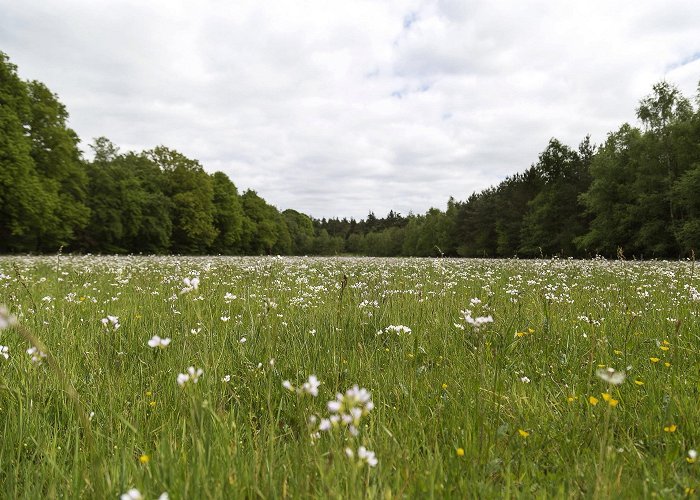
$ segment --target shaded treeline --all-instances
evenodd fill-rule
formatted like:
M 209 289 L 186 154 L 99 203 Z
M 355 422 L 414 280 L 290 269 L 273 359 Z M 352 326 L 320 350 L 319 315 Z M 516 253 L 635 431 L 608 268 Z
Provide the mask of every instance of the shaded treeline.
M 7 56 L 0 51 L 0 252 L 55 252 L 62 246 L 68 251 L 103 253 L 259 254 L 308 254 L 329 255 L 345 253 L 384 256 L 577 256 L 680 257 L 700 247 L 700 111 L 670 83 L 660 81 L 635 111 L 642 128 L 624 124 L 596 148 L 587 137 L 574 149 L 553 138 L 534 164 L 493 187 L 471 194 L 465 201 L 449 200 L 445 210 L 432 208 L 423 215 L 391 213 L 381 219 L 371 213 L 364 219 L 314 219 L 292 209 L 281 212 L 251 190 L 241 193 L 223 172 L 208 174 L 200 163 L 162 145 L 148 151 L 123 153 L 104 136 L 92 142 L 93 160 L 86 161 L 78 147 L 79 137 L 66 125 L 68 113 L 55 94 L 39 81 L 22 81 Z

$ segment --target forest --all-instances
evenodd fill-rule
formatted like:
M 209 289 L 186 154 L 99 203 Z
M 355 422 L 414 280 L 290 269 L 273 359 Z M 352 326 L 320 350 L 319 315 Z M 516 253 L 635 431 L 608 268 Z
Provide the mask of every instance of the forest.
M 693 103 L 671 83 L 661 80 L 639 102 L 635 115 L 639 127 L 626 123 L 608 134 L 603 144 L 595 145 L 587 135 L 575 148 L 552 138 L 535 163 L 489 188 L 469 195 L 462 201 L 450 197 L 444 210 L 433 208 L 422 214 L 390 212 L 381 219 L 371 212 L 363 219 L 317 219 L 292 209 L 280 211 L 251 189 L 241 192 L 224 172 L 207 173 L 201 163 L 163 145 L 141 152 L 123 152 L 106 137 L 95 138 L 89 146 L 93 153 L 88 160 L 79 147 L 80 139 L 68 126 L 68 110 L 42 82 L 22 80 L 7 54 L 0 52 L 0 253 L 48 253 L 63 252 L 109 254 L 332 255 L 510 257 L 559 257 L 689 258 L 700 245 L 700 93 Z

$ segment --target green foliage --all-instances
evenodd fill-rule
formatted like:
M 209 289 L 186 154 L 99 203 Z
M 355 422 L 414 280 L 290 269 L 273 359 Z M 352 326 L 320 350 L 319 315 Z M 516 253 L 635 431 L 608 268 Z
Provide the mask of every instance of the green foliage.
M 81 245 L 84 250 L 101 253 L 122 253 L 126 252 L 153 253 L 165 253 L 169 251 L 172 226 L 170 215 L 170 199 L 163 191 L 165 173 L 152 161 L 146 156 L 132 153 L 119 154 L 118 148 L 105 138 L 98 138 L 92 146 L 95 152 L 95 160 L 86 166 L 89 178 L 90 196 L 88 197 L 91 215 L 90 221 L 81 239 Z
M 641 138 L 640 130 L 625 124 L 616 132 L 609 134 L 607 140 L 599 149 L 592 161 L 591 170 L 592 181 L 588 190 L 579 197 L 586 210 L 592 217 L 588 232 L 575 240 L 579 248 L 606 255 L 615 255 L 618 248 L 628 249 L 633 252 L 637 249 L 633 245 L 636 229 L 633 214 L 634 194 L 630 188 L 636 169 L 635 160 L 638 156 L 638 149 Z
M 282 230 L 287 227 L 276 208 L 268 204 L 253 190 L 248 190 L 241 196 L 243 211 L 248 221 L 244 226 L 244 232 L 248 233 L 244 236 L 244 252 L 249 255 L 272 254 L 277 245 L 291 248 L 291 240 L 287 231 L 286 237 Z
M 311 253 L 313 248 L 314 232 L 314 228 L 312 219 L 306 215 L 291 209 L 287 209 L 282 213 L 291 238 L 291 253 L 295 255 L 305 255 Z
M 33 143 L 31 124 L 37 107 L 31 96 L 27 85 L 18 78 L 15 66 L 10 63 L 6 55 L 0 51 L 0 251 L 31 251 L 37 249 L 39 238 L 52 230 L 52 225 L 56 224 L 55 215 L 58 199 L 56 183 L 50 178 L 42 178 L 32 155 L 37 153 Z
M 675 184 L 673 188 L 673 196 L 677 201 L 677 205 L 682 215 L 682 220 L 679 224 L 678 235 L 683 252 L 696 251 L 700 248 L 700 163 L 695 163 Z
M 33 81 L 28 84 L 31 107 L 31 118 L 29 122 L 30 135 L 32 144 L 31 154 L 37 171 L 43 184 L 45 196 L 51 205 L 51 212 L 46 223 L 46 230 L 38 234 L 37 251 L 56 251 L 60 246 L 69 245 L 74 239 L 75 234 L 88 224 L 90 213 L 86 204 L 88 178 L 80 157 L 78 146 L 79 140 L 75 132 L 67 127 L 68 114 L 65 108 L 48 88 L 39 82 Z
M 521 252 L 526 255 L 556 255 L 571 256 L 576 254 L 574 240 L 584 234 L 587 229 L 587 222 L 583 216 L 583 212 L 578 203 L 579 196 L 588 189 L 590 181 L 588 166 L 592 153 L 590 144 L 587 137 L 576 152 L 553 138 L 534 167 L 538 176 L 542 181 L 541 189 L 528 204 L 528 210 L 524 217 L 521 232 Z
M 82 158 L 76 134 L 67 127 L 68 112 L 55 95 L 39 81 L 23 82 L 6 55 L 0 52 L 0 252 L 53 252 L 60 248 L 101 253 L 262 254 L 328 255 L 510 257 L 621 255 L 640 257 L 663 257 L 687 255 L 699 247 L 700 226 L 697 200 L 700 153 L 700 113 L 674 85 L 661 81 L 640 102 L 636 112 L 644 130 L 624 124 L 596 150 L 587 136 L 577 151 L 553 138 L 533 166 L 461 201 L 450 198 L 444 211 L 433 207 L 423 214 L 403 216 L 392 210 L 381 219 L 370 211 L 364 220 L 334 218 L 317 220 L 289 208 L 281 213 L 251 189 L 239 195 L 236 185 L 221 171 L 208 175 L 199 162 L 163 145 L 144 152 L 123 152 L 105 136 L 94 139 L 92 162 Z
M 210 249 L 211 253 L 228 255 L 242 253 L 241 240 L 242 236 L 244 215 L 241 202 L 235 184 L 222 172 L 217 172 L 211 175 L 213 191 L 214 217 L 214 225 L 218 233 Z

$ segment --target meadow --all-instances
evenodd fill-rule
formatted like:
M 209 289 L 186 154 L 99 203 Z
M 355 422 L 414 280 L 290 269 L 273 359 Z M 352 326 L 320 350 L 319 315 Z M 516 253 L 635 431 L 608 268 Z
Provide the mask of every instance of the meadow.
M 700 281 L 692 261 L 399 259 L 339 258 L 111 257 L 105 256 L 0 257 L 0 366 L 0 493 L 6 498 L 433 498 L 634 498 L 695 496 L 700 486 L 700 366 Z

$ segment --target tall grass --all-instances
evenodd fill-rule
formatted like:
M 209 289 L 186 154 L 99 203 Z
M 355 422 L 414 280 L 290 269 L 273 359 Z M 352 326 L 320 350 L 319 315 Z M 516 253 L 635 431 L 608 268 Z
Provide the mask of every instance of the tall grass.
M 687 453 L 700 446 L 700 293 L 700 283 L 690 262 L 422 260 L 407 259 L 63 257 L 7 257 L 0 259 L 0 299 L 19 320 L 16 326 L 0 331 L 0 344 L 8 347 L 9 359 L 0 358 L 0 491 L 8 498 L 117 498 L 132 487 L 152 499 L 167 491 L 171 498 L 321 497 L 368 498 L 462 497 L 661 497 L 690 495 L 700 482 L 700 465 Z M 356 437 L 343 424 L 318 432 L 319 422 L 331 415 L 326 403 L 356 384 L 371 392 L 374 408 L 360 418 Z M 614 387 L 596 376 L 596 370 L 609 367 L 627 372 L 623 384 Z M 204 370 L 198 381 L 179 385 L 176 378 L 191 366 Z M 301 389 L 312 373 L 321 381 L 317 398 Z M 464 319 L 467 309 L 473 318 L 491 315 L 494 321 L 476 329 Z M 377 454 L 375 468 L 357 458 L 360 445 Z M 173 339 L 164 350 L 147 346 L 152 335 Z M 49 355 L 36 364 L 26 352 L 33 343 Z M 198 288 L 183 293 L 183 278 L 199 278 Z M 412 330 L 378 334 L 391 325 L 404 325 Z M 119 329 L 101 319 L 118 316 Z

